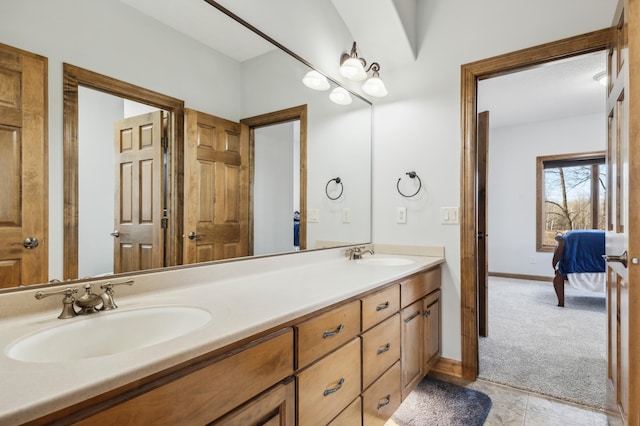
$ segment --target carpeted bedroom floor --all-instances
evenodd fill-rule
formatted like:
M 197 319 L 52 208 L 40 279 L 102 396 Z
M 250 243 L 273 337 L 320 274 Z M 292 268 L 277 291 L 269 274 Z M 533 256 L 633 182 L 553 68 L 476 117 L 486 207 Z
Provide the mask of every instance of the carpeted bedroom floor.
M 600 409 L 604 408 L 606 379 L 606 314 L 605 297 L 601 294 L 591 293 L 566 287 L 565 308 L 557 307 L 557 300 L 551 283 L 490 277 L 489 282 L 489 336 L 479 341 L 480 363 L 479 377 L 486 380 Z

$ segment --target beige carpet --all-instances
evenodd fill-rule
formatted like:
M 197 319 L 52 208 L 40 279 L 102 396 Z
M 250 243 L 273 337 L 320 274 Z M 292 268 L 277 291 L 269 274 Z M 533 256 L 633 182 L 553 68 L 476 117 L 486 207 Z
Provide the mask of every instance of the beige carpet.
M 557 307 L 557 300 L 551 283 L 490 277 L 489 284 L 489 336 L 479 341 L 480 365 L 479 377 L 487 380 L 581 404 L 596 408 L 604 408 L 606 383 L 606 310 L 604 294 L 592 293 L 566 287 L 564 308 Z

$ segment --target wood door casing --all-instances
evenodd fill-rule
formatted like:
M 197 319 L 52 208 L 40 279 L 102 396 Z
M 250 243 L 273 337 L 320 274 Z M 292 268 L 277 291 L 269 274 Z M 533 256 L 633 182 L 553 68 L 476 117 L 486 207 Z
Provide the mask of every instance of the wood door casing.
M 185 222 L 184 264 L 247 256 L 249 242 L 248 223 L 249 219 L 248 182 L 248 140 L 247 129 L 242 133 L 240 124 L 190 109 L 185 109 L 186 140 L 185 145 Z
M 80 86 L 156 107 L 169 113 L 168 123 L 170 128 L 168 163 L 169 181 L 167 185 L 168 213 L 167 241 L 165 255 L 167 266 L 177 265 L 182 262 L 183 190 L 183 167 L 184 101 L 134 85 L 69 64 L 63 63 L 64 98 L 63 103 L 63 150 L 64 160 L 63 175 L 64 195 L 63 276 L 65 280 L 78 278 L 78 219 L 80 215 L 78 193 L 78 157 L 79 141 L 78 137 L 79 119 L 78 91 Z
M 478 370 L 477 265 L 477 193 L 477 89 L 478 81 L 553 61 L 587 53 L 605 50 L 609 47 L 612 35 L 611 28 L 601 30 L 493 57 L 462 65 L 461 70 L 461 123 L 463 143 L 461 155 L 460 251 L 461 318 L 462 377 L 468 380 L 475 380 Z
M 46 282 L 48 278 L 48 198 L 47 97 L 48 59 L 0 43 L 0 288 L 5 288 Z M 38 246 L 29 250 L 24 247 L 22 242 L 29 237 L 38 239 Z
M 162 227 L 163 207 L 162 195 L 164 191 L 163 166 L 163 111 L 158 111 L 116 121 L 114 127 L 115 163 L 115 221 L 114 228 L 119 233 L 114 242 L 114 273 L 119 273 L 158 268 L 164 266 L 164 231 Z

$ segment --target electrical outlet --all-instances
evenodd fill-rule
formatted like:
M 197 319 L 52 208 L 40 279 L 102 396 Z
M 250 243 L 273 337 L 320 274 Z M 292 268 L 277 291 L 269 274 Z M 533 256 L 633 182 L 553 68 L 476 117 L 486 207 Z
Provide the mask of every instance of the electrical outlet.
M 397 210 L 397 223 L 400 224 L 406 224 L 407 222 L 407 214 L 406 207 L 398 207 Z
M 307 214 L 307 222 L 310 223 L 318 223 L 319 221 L 319 214 L 318 209 L 308 209 Z
M 350 208 L 343 208 L 342 213 L 342 222 L 345 223 L 350 223 Z

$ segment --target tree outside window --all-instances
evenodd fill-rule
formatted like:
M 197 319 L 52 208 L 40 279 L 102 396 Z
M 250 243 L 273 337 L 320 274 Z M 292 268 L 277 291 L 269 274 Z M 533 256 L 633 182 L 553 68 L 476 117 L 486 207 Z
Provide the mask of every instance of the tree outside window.
M 556 245 L 555 236 L 558 232 L 564 233 L 574 229 L 605 229 L 606 221 L 606 168 L 604 152 L 588 153 L 538 157 L 537 162 L 538 187 L 537 192 L 537 251 L 552 251 Z

